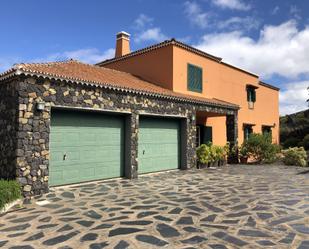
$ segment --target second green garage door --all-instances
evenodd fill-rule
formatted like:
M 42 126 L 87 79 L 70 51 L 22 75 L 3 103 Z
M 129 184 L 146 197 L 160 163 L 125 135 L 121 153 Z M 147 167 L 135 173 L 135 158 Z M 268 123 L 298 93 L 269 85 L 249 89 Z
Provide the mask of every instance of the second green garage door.
M 123 176 L 124 172 L 124 121 L 121 116 L 107 115 L 93 112 L 61 111 L 52 111 L 50 146 L 51 155 L 49 173 L 49 185 L 53 186 L 102 179 L 117 177 Z
M 138 153 L 139 173 L 147 173 L 159 171 L 175 169 L 179 168 L 180 158 L 180 127 L 179 122 L 177 119 L 141 117 L 140 120 L 138 141 Z

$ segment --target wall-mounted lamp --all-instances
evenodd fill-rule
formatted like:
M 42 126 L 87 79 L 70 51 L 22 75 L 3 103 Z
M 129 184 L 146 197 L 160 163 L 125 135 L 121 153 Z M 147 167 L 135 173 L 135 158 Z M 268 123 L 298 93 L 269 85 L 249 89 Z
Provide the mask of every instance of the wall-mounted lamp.
M 38 101 L 36 104 L 36 109 L 39 111 L 43 111 L 45 108 L 45 102 L 41 101 Z

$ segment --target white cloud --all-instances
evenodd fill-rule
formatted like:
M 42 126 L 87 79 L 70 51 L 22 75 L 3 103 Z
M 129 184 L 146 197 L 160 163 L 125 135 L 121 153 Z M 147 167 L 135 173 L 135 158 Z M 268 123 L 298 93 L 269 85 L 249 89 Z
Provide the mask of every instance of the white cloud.
M 245 17 L 232 17 L 226 20 L 218 22 L 217 27 L 220 29 L 239 30 L 247 30 L 258 29 L 260 25 L 260 21 L 255 18 L 251 17 L 252 16 L 249 16 Z
M 47 58 L 43 59 L 38 59 L 35 61 L 55 61 L 60 60 L 75 59 L 81 61 L 85 63 L 94 64 L 107 59 L 113 58 L 115 54 L 115 50 L 110 48 L 103 52 L 101 52 L 96 48 L 86 48 L 88 49 L 83 49 L 68 51 L 52 54 L 47 56 Z
M 157 27 L 154 27 L 141 32 L 140 34 L 135 35 L 134 41 L 138 43 L 145 41 L 148 41 L 161 42 L 167 39 L 168 39 L 166 35 L 162 33 L 161 29 Z
M 21 63 L 26 61 L 19 56 L 15 55 L 10 55 L 12 56 L 0 56 L 0 73 L 1 73 L 11 68 L 15 64 Z
M 200 6 L 195 2 L 186 1 L 184 4 L 185 12 L 186 15 L 190 22 L 195 25 L 201 28 L 206 28 L 208 25 L 209 13 L 203 11 Z
M 251 9 L 251 6 L 248 4 L 246 4 L 240 0 L 212 0 L 213 4 L 222 8 L 227 9 L 241 10 L 246 11 Z
M 309 57 L 309 25 L 303 29 L 298 29 L 295 21 L 291 20 L 277 26 L 264 26 L 260 33 L 259 39 L 255 40 L 245 35 L 240 31 L 229 32 L 208 34 L 202 37 L 201 42 L 195 45 L 195 47 L 218 56 L 222 57 L 225 61 L 253 72 L 257 73 L 262 76 L 267 78 L 275 74 L 290 78 L 295 78 L 303 74 L 309 75 L 309 69 L 308 65 Z
M 152 23 L 154 19 L 142 13 L 142 14 L 139 15 L 134 21 L 134 28 L 139 29 L 144 29 L 146 26 L 151 25 L 152 25 Z
M 279 6 L 275 6 L 273 10 L 271 12 L 272 15 L 275 15 L 279 12 L 280 8 Z
M 296 19 L 300 20 L 301 18 L 301 10 L 295 5 L 291 5 L 290 8 L 290 15 L 295 19 Z
M 308 108 L 306 100 L 308 99 L 308 94 L 307 87 L 309 87 L 309 80 L 305 81 L 297 82 L 293 82 L 285 85 L 285 88 L 280 91 L 280 98 L 279 96 L 280 104 L 280 114 L 283 115 L 294 113 Z
M 22 59 L 18 57 L 12 57 L 0 58 L 0 72 L 7 70 L 17 63 L 28 63 L 26 62 L 32 63 L 47 62 L 58 61 L 62 60 L 75 59 L 81 61 L 85 63 L 94 64 L 114 57 L 115 53 L 115 49 L 107 49 L 106 51 L 102 52 L 95 48 L 89 48 L 85 49 L 73 50 L 51 54 L 41 58 L 27 59 Z

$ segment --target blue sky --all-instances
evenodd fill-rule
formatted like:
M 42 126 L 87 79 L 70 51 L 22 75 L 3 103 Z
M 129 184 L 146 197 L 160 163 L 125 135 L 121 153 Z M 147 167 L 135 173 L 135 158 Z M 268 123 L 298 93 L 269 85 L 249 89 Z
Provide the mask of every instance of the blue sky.
M 115 33 L 124 30 L 131 34 L 131 49 L 135 50 L 173 37 L 188 44 L 220 57 L 225 61 L 231 63 L 260 75 L 263 80 L 281 88 L 280 97 L 280 113 L 284 114 L 306 109 L 307 88 L 309 83 L 309 1 L 299 0 L 288 1 L 284 0 L 184 0 L 128 0 L 108 1 L 90 0 L 86 1 L 70 0 L 63 1 L 57 0 L 49 1 L 45 0 L 37 1 L 32 0 L 24 1 L 19 0 L 11 1 L 3 0 L 1 4 L 0 26 L 1 30 L 0 61 L 0 71 L 6 70 L 15 63 L 24 62 L 30 62 L 53 61 L 74 58 L 91 64 L 114 56 Z

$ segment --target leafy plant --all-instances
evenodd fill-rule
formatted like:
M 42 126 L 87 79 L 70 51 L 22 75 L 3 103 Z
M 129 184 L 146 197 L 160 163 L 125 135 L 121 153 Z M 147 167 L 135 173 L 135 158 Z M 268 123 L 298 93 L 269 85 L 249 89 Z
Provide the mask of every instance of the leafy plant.
M 205 144 L 201 144 L 197 149 L 197 158 L 199 162 L 203 164 L 207 164 L 211 162 L 212 161 L 211 146 L 209 146 Z
M 225 158 L 225 156 L 224 147 L 220 146 L 213 146 L 214 148 L 214 153 L 215 151 L 214 157 L 215 161 L 222 160 L 226 159 Z
M 227 155 L 227 148 L 222 146 L 212 145 L 212 143 L 207 143 L 209 144 L 204 144 L 200 145 L 197 149 L 197 158 L 199 163 L 208 165 L 214 163 L 219 165 L 223 165 Z
M 230 144 L 228 141 L 225 146 L 223 148 L 224 152 L 224 156 L 225 158 L 226 159 L 230 152 Z
M 307 154 L 303 147 L 295 147 L 284 150 L 282 150 L 283 158 L 283 163 L 287 165 L 293 165 L 305 167 L 307 166 Z
M 309 150 L 309 134 L 308 134 L 304 137 L 303 141 L 303 145 L 305 149 L 305 150 Z
M 17 182 L 13 180 L 0 180 L 0 210 L 3 209 L 6 204 L 21 198 L 21 188 L 18 182 Z
M 284 141 L 283 146 L 285 148 L 294 147 L 298 146 L 298 145 L 301 141 L 301 139 L 295 137 L 291 137 L 289 138 L 288 138 Z
M 257 162 L 259 163 L 263 162 L 264 163 L 270 163 L 275 161 L 277 157 L 277 154 L 280 150 L 279 146 L 274 144 L 272 144 L 272 140 L 270 134 L 262 134 L 252 133 L 246 141 L 244 145 L 245 149 L 247 150 L 247 154 L 251 157 Z
M 237 164 L 239 161 L 239 147 L 237 143 L 235 144 L 230 148 L 228 150 L 228 162 L 233 164 Z M 228 146 L 230 147 L 230 145 Z
M 239 156 L 244 158 L 248 158 L 249 154 L 248 146 L 246 142 L 246 140 L 239 148 Z

